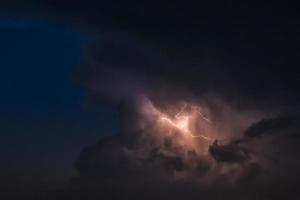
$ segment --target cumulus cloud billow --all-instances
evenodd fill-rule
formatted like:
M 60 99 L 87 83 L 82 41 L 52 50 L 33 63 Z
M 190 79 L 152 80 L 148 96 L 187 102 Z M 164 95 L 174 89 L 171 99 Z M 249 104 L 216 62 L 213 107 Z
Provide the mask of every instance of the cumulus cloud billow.
M 89 97 L 95 104 L 104 103 L 118 108 L 120 125 L 119 132 L 83 149 L 75 165 L 77 173 L 71 180 L 68 187 L 55 194 L 57 198 L 88 199 L 104 198 L 109 199 L 224 199 L 278 199 L 297 196 L 296 190 L 299 161 L 298 135 L 299 129 L 299 119 L 296 115 L 285 117 L 275 109 L 261 109 L 265 102 L 261 103 L 257 98 L 251 105 L 244 101 L 248 97 L 242 87 L 233 86 L 236 80 L 222 77 L 215 73 L 217 68 L 226 74 L 228 70 L 218 66 L 211 70 L 200 63 L 183 65 L 167 56 L 163 56 L 141 42 L 120 38 L 109 37 L 102 40 L 88 51 L 89 61 L 80 71 L 79 79 L 86 88 Z M 213 84 L 216 77 L 220 78 L 219 82 Z M 279 105 L 276 99 L 273 103 Z

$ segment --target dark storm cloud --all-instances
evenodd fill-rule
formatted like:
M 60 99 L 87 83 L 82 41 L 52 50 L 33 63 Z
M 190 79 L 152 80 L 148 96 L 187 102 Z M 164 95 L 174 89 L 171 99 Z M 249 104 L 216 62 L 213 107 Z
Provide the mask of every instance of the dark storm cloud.
M 280 154 L 286 150 L 287 145 L 289 145 L 288 149 L 298 151 L 297 143 L 299 143 L 299 116 L 294 114 L 293 116 L 281 116 L 273 118 L 267 119 L 263 119 L 249 126 L 245 131 L 242 137 L 236 140 L 232 140 L 229 144 L 221 145 L 220 146 L 216 140 L 210 147 L 210 152 L 215 159 L 220 162 L 236 162 L 241 163 L 245 160 L 250 159 L 253 154 L 262 153 L 264 152 L 256 152 L 255 147 L 251 146 L 255 143 L 264 148 L 268 148 L 273 145 L 273 142 L 284 146 Z M 284 152 L 288 155 L 280 155 L 278 156 L 289 157 L 291 153 Z
M 227 164 L 218 163 L 216 167 L 233 167 L 229 173 L 216 175 L 215 180 L 211 183 L 207 182 L 207 176 L 214 176 L 210 174 L 211 164 L 191 151 L 186 153 L 192 158 L 198 159 L 197 168 L 190 178 L 175 180 L 170 179 L 173 173 L 187 172 L 191 169 L 185 163 L 180 156 L 174 156 L 166 155 L 162 149 L 173 147 L 169 140 L 161 147 L 153 146 L 144 156 L 139 158 L 134 156 L 140 147 L 136 146 L 138 142 L 138 138 L 132 140 L 133 145 L 127 142 L 121 137 L 127 137 L 121 134 L 102 140 L 95 144 L 88 147 L 83 150 L 76 164 L 78 175 L 72 179 L 70 186 L 57 195 L 58 197 L 77 199 L 76 198 L 84 197 L 92 199 L 96 198 L 125 199 L 137 199 L 141 198 L 146 199 L 163 199 L 167 198 L 178 199 L 182 199 L 186 198 L 193 199 L 203 198 L 208 199 L 280 199 L 285 196 L 296 198 L 297 178 L 299 174 L 298 168 L 300 164 L 298 160 L 299 154 L 298 144 L 292 138 L 288 138 L 279 133 L 279 139 L 276 132 L 288 133 L 291 129 L 299 133 L 299 126 L 296 130 L 285 122 L 279 127 L 268 129 L 268 134 L 265 139 L 257 138 L 253 138 L 241 147 L 248 150 L 250 157 L 243 161 L 239 159 L 233 160 L 227 156 L 221 159 L 228 160 Z M 240 151 L 239 146 L 232 146 L 230 151 L 232 151 L 236 154 Z M 220 145 L 220 148 L 228 155 L 228 147 Z M 240 177 L 233 182 L 231 181 L 233 177 Z M 257 124 L 263 123 L 269 120 L 263 120 Z M 262 128 L 260 132 L 266 132 L 266 129 Z M 246 132 L 252 130 L 253 124 Z M 274 151 L 274 147 L 278 148 L 278 151 Z M 233 168 L 238 165 L 242 168 Z M 275 119 L 280 121 L 281 118 Z
M 279 131 L 283 130 L 288 127 L 292 130 L 294 129 L 295 130 L 299 129 L 299 124 L 300 120 L 299 117 L 295 116 L 282 116 L 284 117 L 280 117 L 272 119 L 266 119 L 254 124 L 247 129 L 245 133 L 245 135 L 246 137 L 253 138 L 262 136 L 266 134 L 270 134 L 275 131 Z
M 184 152 L 196 163 L 195 172 L 183 159 L 179 154 L 171 155 L 164 153 L 166 149 L 172 149 L 172 142 L 166 138 L 163 146 L 156 145 L 149 140 L 144 145 L 150 145 L 150 149 L 145 151 L 139 146 L 140 138 L 148 132 L 133 132 L 138 117 L 135 112 L 135 97 L 141 94 L 145 94 L 158 103 L 172 99 L 188 97 L 210 99 L 206 94 L 212 93 L 219 98 L 232 98 L 232 104 L 243 110 L 259 109 L 265 102 L 278 107 L 264 109 L 278 114 L 286 106 L 280 97 L 268 92 L 271 86 L 253 91 L 251 87 L 253 83 L 250 79 L 259 71 L 258 66 L 262 66 L 261 60 L 257 59 L 258 65 L 252 60 L 253 67 L 246 68 L 246 74 L 238 74 L 247 80 L 239 80 L 231 73 L 239 73 L 240 60 L 232 66 L 208 63 L 210 56 L 200 54 L 196 60 L 194 56 L 190 59 L 180 54 L 176 57 L 172 56 L 174 52 L 164 49 L 168 54 L 161 54 L 161 45 L 151 49 L 143 42 L 117 36 L 103 38 L 93 45 L 89 53 L 91 57 L 87 64 L 79 70 L 84 75 L 78 79 L 87 87 L 92 99 L 107 99 L 120 105 L 122 115 L 121 121 L 123 125 L 118 136 L 102 141 L 89 147 L 83 151 L 76 164 L 78 175 L 73 180 L 70 186 L 79 189 L 73 193 L 68 190 L 61 193 L 68 195 L 79 195 L 102 198 L 107 196 L 112 199 L 124 198 L 139 199 L 137 198 L 164 199 L 170 196 L 174 199 L 184 199 L 187 195 L 191 199 L 203 198 L 210 199 L 239 199 L 268 198 L 275 199 L 295 195 L 296 180 L 290 177 L 291 173 L 297 176 L 299 163 L 291 158 L 299 152 L 296 142 L 286 136 L 293 130 L 293 137 L 299 130 L 297 123 L 297 117 L 283 117 L 262 120 L 250 126 L 241 137 L 224 145 L 212 146 L 218 149 L 209 149 L 212 156 L 217 162 L 213 164 L 192 151 Z M 175 181 L 169 178 L 176 173 L 182 173 L 187 173 L 189 178 Z M 257 80 L 261 78 L 270 80 L 272 75 L 266 77 L 264 73 L 258 75 Z M 212 175 L 213 165 L 218 169 L 216 175 Z M 117 188 L 122 194 L 115 194 L 111 188 Z M 218 174 L 219 170 L 231 169 L 223 174 Z M 281 152 L 273 151 L 273 147 L 278 147 Z M 98 192 L 98 184 L 103 188 L 102 192 Z M 242 102 L 250 98 L 253 102 Z M 176 49 L 177 53 L 186 48 Z M 139 152 L 143 152 L 142 157 L 138 157 Z M 254 55 L 247 57 L 249 62 Z M 222 57 L 212 56 L 217 60 Z M 249 89 L 243 82 L 249 84 Z M 287 94 L 293 94 L 291 89 Z M 261 139 L 262 134 L 267 136 Z M 215 191 L 220 192 L 220 197 Z
M 105 101 L 120 106 L 121 112 L 121 130 L 119 135 L 91 146 L 83 151 L 77 162 L 78 175 L 74 177 L 71 187 L 62 193 L 69 195 L 83 195 L 92 198 L 101 197 L 133 199 L 164 199 L 168 198 L 179 199 L 187 198 L 226 199 L 280 198 L 287 195 L 295 195 L 296 179 L 289 178 L 290 174 L 299 175 L 297 167 L 299 163 L 293 161 L 292 156 L 298 151 L 296 142 L 281 136 L 275 137 L 278 131 L 289 132 L 293 125 L 283 119 L 265 120 L 253 125 L 247 129 L 245 135 L 264 135 L 266 131 L 270 137 L 252 140 L 246 143 L 232 142 L 220 148 L 213 158 L 216 162 L 200 157 L 191 150 L 186 153 L 196 166 L 192 169 L 178 154 L 170 155 L 163 153 L 172 146 L 166 137 L 165 146 L 159 146 L 150 141 L 144 142 L 151 147 L 145 151 L 138 144 L 144 132 L 133 132 L 136 122 L 135 97 L 144 93 L 157 105 L 171 102 L 175 99 L 197 99 L 213 104 L 210 95 L 228 101 L 239 109 L 244 110 L 259 109 L 273 113 L 279 113 L 284 109 L 295 106 L 298 97 L 295 92 L 297 81 L 295 75 L 289 76 L 294 70 L 293 65 L 284 61 L 289 55 L 282 50 L 282 43 L 277 48 L 271 45 L 275 38 L 268 38 L 270 31 L 250 26 L 251 31 L 247 35 L 248 39 L 242 38 L 246 31 L 242 30 L 235 32 L 234 28 L 226 32 L 228 27 L 214 27 L 213 19 L 210 24 L 203 30 L 196 29 L 193 33 L 176 29 L 174 34 L 167 31 L 148 36 L 142 29 L 132 34 L 113 34 L 100 34 L 99 38 L 87 51 L 87 63 L 79 69 L 78 79 L 87 89 L 89 98 L 98 103 Z M 172 181 L 173 174 L 187 173 L 188 179 Z M 280 36 L 282 42 L 291 42 L 290 39 Z M 281 149 L 281 153 L 271 150 L 276 146 Z M 234 21 L 237 25 L 245 28 L 241 21 Z M 225 173 L 220 175 L 220 171 L 230 169 Z M 102 191 L 98 191 L 97 185 L 101 185 Z M 219 113 L 218 107 L 211 106 Z M 136 155 L 143 151 L 141 158 Z M 114 193 L 115 189 L 121 193 Z M 274 35 L 281 33 L 275 31 Z M 238 36 L 230 35 L 232 32 Z M 214 175 L 213 170 L 218 171 Z M 73 186 L 77 191 L 72 190 Z
M 120 53 L 120 44 L 108 44 L 117 42 L 120 36 L 114 37 L 103 44 L 97 41 L 97 47 L 105 51 L 106 56 L 112 50 L 114 52 L 105 59 L 114 58 L 114 62 L 121 62 L 125 65 L 130 65 L 131 71 L 140 72 L 155 79 L 158 77 L 172 85 L 178 85 L 182 87 L 186 87 L 194 93 L 200 93 L 204 90 L 213 90 L 229 99 L 238 103 L 244 103 L 248 99 L 255 103 L 246 102 L 250 104 L 264 103 L 261 107 L 272 104 L 278 106 L 278 102 L 288 104 L 296 104 L 299 99 L 298 91 L 299 77 L 296 68 L 299 64 L 298 55 L 300 42 L 297 36 L 297 21 L 298 17 L 294 14 L 292 5 L 287 6 L 275 4 L 271 6 L 267 4 L 256 5 L 250 2 L 237 4 L 216 2 L 197 4 L 187 1 L 176 1 L 172 3 L 163 1 L 157 2 L 139 3 L 131 1 L 88 1 L 75 1 L 71 3 L 67 1 L 42 1 L 29 3 L 13 2 L 2 3 L 2 8 L 7 12 L 18 13 L 23 16 L 28 15 L 55 20 L 59 22 L 69 23 L 76 27 L 93 35 L 101 37 L 103 32 L 112 35 L 118 33 L 121 37 L 128 36 L 132 38 L 127 41 L 128 45 L 137 45 L 136 39 L 153 46 L 152 50 L 157 54 L 161 54 L 169 58 L 167 63 L 153 65 L 131 66 L 132 62 L 136 63 L 144 58 L 146 54 L 140 53 L 123 61 L 119 56 L 127 57 L 129 48 Z M 279 7 L 281 11 L 288 9 L 288 15 L 278 16 L 273 14 Z M 145 47 L 138 47 L 143 53 Z
M 97 2 L 88 1 L 76 2 L 60 1 L 60 3 L 53 3 L 26 4 L 36 16 L 41 16 L 44 11 L 49 18 L 67 19 L 80 29 L 92 33 L 96 39 L 87 47 L 85 57 L 86 63 L 77 69 L 76 78 L 85 88 L 88 98 L 96 104 L 108 104 L 119 108 L 120 130 L 118 134 L 85 148 L 80 155 L 76 163 L 77 174 L 72 178 L 69 186 L 54 194 L 55 199 L 175 199 L 277 199 L 294 196 L 299 163 L 292 158 L 298 152 L 297 141 L 282 136 L 292 128 L 294 137 L 300 129 L 289 119 L 267 119 L 252 125 L 245 131 L 247 142 L 230 141 L 225 145 L 215 146 L 213 157 L 204 158 L 196 154 L 193 148 L 187 151 L 174 147 L 170 138 L 165 138 L 164 145 L 158 145 L 150 139 L 143 141 L 143 136 L 153 132 L 151 125 L 144 130 L 136 130 L 138 115 L 136 109 L 138 95 L 146 95 L 157 105 L 161 106 L 181 100 L 190 99 L 207 103 L 218 115 L 222 115 L 221 106 L 214 105 L 213 98 L 224 99 L 239 110 L 260 110 L 278 114 L 284 109 L 293 110 L 299 102 L 299 78 L 296 68 L 298 64 L 299 41 L 297 34 L 295 18 L 268 17 L 269 6 L 263 5 L 259 13 L 265 16 L 252 16 L 253 10 L 240 5 L 235 10 L 230 4 L 222 5 L 215 3 L 199 7 L 182 2 L 172 4 L 168 3 L 159 5 L 133 4 L 126 1 Z M 185 173 L 186 179 L 173 181 L 173 174 Z M 193 167 L 184 161 L 182 154 L 193 162 Z M 211 10 L 219 14 L 215 15 L 208 14 Z M 242 130 L 236 137 L 243 135 Z M 170 155 L 166 151 L 175 153 Z

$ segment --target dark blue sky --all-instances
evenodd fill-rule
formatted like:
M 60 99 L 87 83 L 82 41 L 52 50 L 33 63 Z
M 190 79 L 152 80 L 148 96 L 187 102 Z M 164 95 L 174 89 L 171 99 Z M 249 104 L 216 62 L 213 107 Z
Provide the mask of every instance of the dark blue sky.
M 112 134 L 116 129 L 116 117 L 113 111 L 103 108 L 99 108 L 95 111 L 85 109 L 84 92 L 74 80 L 72 74 L 76 66 L 82 62 L 82 47 L 89 38 L 83 34 L 67 28 L 62 25 L 52 24 L 48 22 L 19 19 L 3 18 L 0 21 L 0 89 L 1 93 L 0 104 L 0 162 L 4 167 L 13 166 L 18 163 L 29 167 L 34 166 L 41 168 L 55 167 L 56 169 L 71 167 L 73 162 L 81 148 L 96 141 L 105 134 Z

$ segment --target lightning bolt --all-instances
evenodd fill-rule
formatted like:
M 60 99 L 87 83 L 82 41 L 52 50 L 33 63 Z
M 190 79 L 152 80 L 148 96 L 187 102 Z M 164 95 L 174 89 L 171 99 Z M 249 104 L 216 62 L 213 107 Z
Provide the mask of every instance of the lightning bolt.
M 196 138 L 200 138 L 204 139 L 208 141 L 211 141 L 212 139 L 201 134 L 201 135 L 193 135 L 189 128 L 189 123 L 191 116 L 189 115 L 183 115 L 182 113 L 184 112 L 188 105 L 186 104 L 184 104 L 184 105 L 180 110 L 175 116 L 175 119 L 173 120 L 166 116 L 164 115 L 159 119 L 165 122 L 186 134 L 189 134 L 191 137 Z M 195 109 L 201 118 L 207 122 L 211 124 L 212 122 L 206 117 L 205 117 L 201 111 L 201 108 L 197 106 L 191 106 L 191 108 Z

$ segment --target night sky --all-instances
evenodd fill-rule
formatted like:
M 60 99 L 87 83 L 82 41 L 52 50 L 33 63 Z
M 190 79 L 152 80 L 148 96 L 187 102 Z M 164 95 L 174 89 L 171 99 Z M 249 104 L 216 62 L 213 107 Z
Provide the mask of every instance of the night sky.
M 65 26 L 52 24 L 46 21 L 7 16 L 1 19 L 1 94 L 1 170 L 1 176 L 7 175 L 21 182 L 28 170 L 29 176 L 35 179 L 45 179 L 51 183 L 57 179 L 63 180 L 72 173 L 71 168 L 76 157 L 82 147 L 115 130 L 116 119 L 115 114 L 112 110 L 105 108 L 88 108 L 84 102 L 84 93 L 80 87 L 74 80 L 73 72 L 75 67 L 81 63 L 83 46 L 89 38 L 85 35 L 69 29 Z
M 299 149 L 300 95 L 300 59 L 300 17 L 296 6 L 279 3 L 229 2 L 214 1 L 199 4 L 188 1 L 160 2 L 110 1 L 11 1 L 0 4 L 0 178 L 0 198 L 8 199 L 186 199 L 187 194 L 192 199 L 299 199 L 296 189 L 300 175 Z M 186 138 L 185 133 L 202 133 L 208 141 Z M 197 122 L 193 130 L 190 125 L 185 127 L 181 121 L 186 115 Z M 162 125 L 161 118 L 168 122 Z

